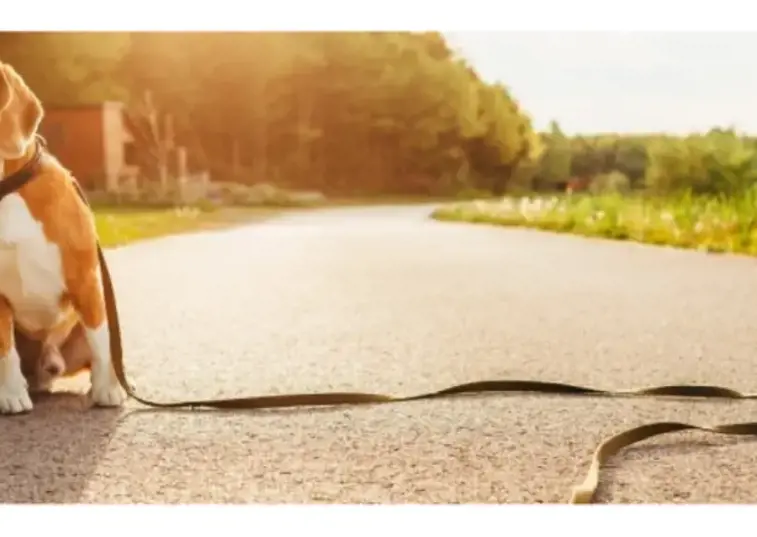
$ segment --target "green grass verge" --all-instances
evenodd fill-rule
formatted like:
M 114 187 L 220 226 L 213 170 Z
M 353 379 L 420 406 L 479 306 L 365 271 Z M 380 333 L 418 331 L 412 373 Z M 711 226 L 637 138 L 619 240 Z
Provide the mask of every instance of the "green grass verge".
M 266 218 L 285 210 L 305 210 L 358 206 L 409 204 L 450 202 L 450 198 L 419 196 L 375 196 L 371 197 L 352 197 L 329 199 L 323 203 L 310 206 L 289 206 L 283 205 L 214 207 L 210 205 L 186 208 L 156 207 L 133 205 L 93 205 L 95 220 L 101 244 L 105 247 L 119 246 L 140 240 L 188 232 L 228 227 Z
M 219 207 L 205 206 L 185 208 L 139 206 L 140 205 L 94 205 L 96 227 L 103 247 L 122 246 L 136 241 L 181 233 L 228 227 L 267 218 L 284 210 L 307 210 L 334 207 L 367 206 L 389 204 L 408 204 L 442 202 L 450 201 L 450 198 L 435 198 L 419 196 L 378 196 L 361 198 L 337 198 L 312 206 L 291 207 L 283 206 L 241 206 Z
M 94 211 L 96 227 L 102 247 L 120 246 L 140 240 L 188 232 L 212 229 L 218 229 L 262 219 L 270 216 L 280 211 L 273 208 L 224 207 L 212 210 L 204 210 L 196 208 L 167 208 L 95 206 Z
M 445 205 L 434 211 L 432 217 L 439 220 L 516 226 L 595 237 L 693 249 L 711 252 L 730 252 L 757 256 L 757 196 L 747 195 L 737 198 L 725 198 L 682 196 L 677 198 L 646 198 L 615 195 L 595 196 L 566 196 L 507 198 L 497 200 L 464 202 Z

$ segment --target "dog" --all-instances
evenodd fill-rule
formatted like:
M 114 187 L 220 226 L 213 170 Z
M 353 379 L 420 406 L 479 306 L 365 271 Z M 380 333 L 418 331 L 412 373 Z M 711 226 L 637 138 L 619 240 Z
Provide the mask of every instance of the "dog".
M 40 156 L 34 178 L 0 201 L 0 414 L 15 414 L 32 411 L 33 406 L 29 393 L 29 384 L 23 373 L 14 335 L 18 330 L 33 340 L 41 341 L 44 348 L 60 346 L 79 322 L 91 353 L 91 388 L 89 395 L 94 406 L 117 407 L 124 403 L 126 395 L 117 378 L 110 355 L 108 327 L 97 248 L 97 235 L 92 213 L 79 195 L 72 175 L 40 143 L 37 132 L 44 115 L 42 103 L 17 71 L 9 64 L 0 61 L 0 182 L 9 178 Z
M 92 353 L 86 339 L 86 335 L 81 323 L 77 323 L 62 344 L 57 345 L 49 338 L 42 341 L 31 339 L 22 332 L 16 331 L 14 335 L 16 348 L 20 356 L 22 372 L 28 383 L 29 393 L 49 393 L 55 381 L 59 379 L 75 376 L 82 372 L 91 370 Z

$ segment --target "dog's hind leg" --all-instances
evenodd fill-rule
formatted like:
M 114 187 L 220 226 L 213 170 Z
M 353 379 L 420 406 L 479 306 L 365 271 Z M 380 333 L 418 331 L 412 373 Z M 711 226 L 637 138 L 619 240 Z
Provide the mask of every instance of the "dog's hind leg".
M 119 382 L 112 364 L 109 342 L 109 332 L 100 278 L 99 271 L 90 271 L 83 281 L 78 281 L 74 291 L 71 295 L 72 302 L 80 317 L 86 340 L 92 352 L 91 377 L 92 383 L 91 397 L 94 405 L 111 407 L 122 405 L 126 398 L 126 394 Z
M 0 297 L 0 414 L 14 414 L 31 411 L 33 407 L 28 390 L 28 383 L 22 372 L 20 357 L 14 342 L 13 313 L 9 304 L 4 297 Z

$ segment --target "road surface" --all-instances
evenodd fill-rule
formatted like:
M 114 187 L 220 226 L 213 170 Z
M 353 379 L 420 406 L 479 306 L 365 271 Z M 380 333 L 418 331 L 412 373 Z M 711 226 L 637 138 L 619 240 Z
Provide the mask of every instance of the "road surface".
M 350 390 L 408 394 L 486 378 L 527 378 L 570 382 L 617 389 L 669 383 L 704 382 L 757 392 L 757 260 L 516 230 L 438 222 L 427 219 L 431 206 L 333 209 L 292 214 L 237 229 L 159 239 L 108 252 L 119 298 L 128 373 L 143 395 L 163 400 L 305 391 Z M 38 399 L 32 415 L 2 419 L 0 431 L 0 502 L 349 502 L 372 503 L 567 502 L 572 486 L 582 481 L 595 445 L 608 435 L 651 420 L 680 420 L 702 423 L 757 420 L 757 403 L 598 399 L 518 395 L 476 397 L 367 408 L 241 413 L 187 412 L 134 412 L 139 406 L 130 402 L 123 411 L 87 410 L 81 396 L 61 394 Z M 753 502 L 757 491 L 757 442 L 683 433 L 644 443 L 619 455 L 605 473 L 600 502 Z

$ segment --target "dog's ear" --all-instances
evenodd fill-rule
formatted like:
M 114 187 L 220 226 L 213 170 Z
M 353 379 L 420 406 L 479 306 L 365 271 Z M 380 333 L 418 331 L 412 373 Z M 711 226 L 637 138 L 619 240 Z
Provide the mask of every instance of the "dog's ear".
M 20 158 L 33 141 L 44 115 L 44 111 L 41 102 L 11 65 L 0 62 L 0 157 L 8 159 Z
M 7 108 L 10 103 L 12 96 L 12 89 L 11 84 L 5 72 L 4 65 L 0 62 L 0 113 Z
M 17 108 L 19 134 L 29 144 L 35 135 L 44 116 L 44 111 L 41 102 L 34 92 L 32 91 L 18 72 L 10 64 L 3 64 L 3 69 L 10 86 L 12 94 L 11 98 L 15 101 Z

